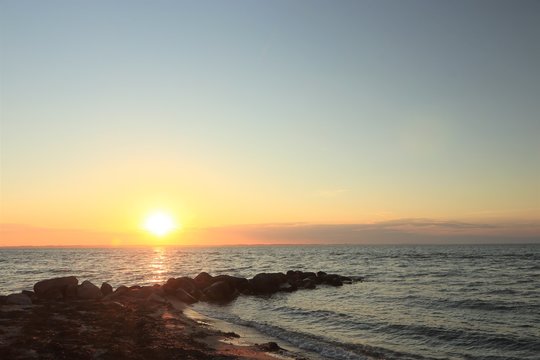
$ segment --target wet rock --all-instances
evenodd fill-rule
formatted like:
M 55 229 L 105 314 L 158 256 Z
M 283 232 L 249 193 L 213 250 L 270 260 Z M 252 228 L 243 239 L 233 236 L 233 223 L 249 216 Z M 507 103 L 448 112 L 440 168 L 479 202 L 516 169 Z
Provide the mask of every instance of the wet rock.
M 68 286 L 78 286 L 78 279 L 74 276 L 69 276 L 67 277 L 63 277 L 44 280 L 40 281 L 35 284 L 33 288 L 35 293 L 38 298 L 49 299 L 60 299 L 63 297 L 63 293 L 64 289 Z
M 76 285 L 69 285 L 64 289 L 63 294 L 64 299 L 74 299 L 78 297 L 78 286 Z
M 303 280 L 302 281 L 302 287 L 306 289 L 315 289 L 316 287 L 316 283 L 315 279 L 311 278 L 307 278 Z
M 183 289 L 182 288 L 178 288 L 174 294 L 177 299 L 187 304 L 192 304 L 197 302 L 198 300 Z
M 113 289 L 111 285 L 106 282 L 103 282 L 100 289 L 102 294 L 105 296 L 113 293 Z
M 249 280 L 249 284 L 250 283 L 255 293 L 264 294 L 268 294 L 277 292 L 280 288 L 281 284 L 287 283 L 287 276 L 282 273 L 261 273 L 256 275 L 253 279 Z
M 313 272 L 304 272 L 303 274 L 302 272 L 301 279 L 303 280 L 308 278 L 311 279 L 315 279 L 317 276 L 317 274 Z
M 82 284 L 78 286 L 77 291 L 77 297 L 83 299 L 97 299 L 102 297 L 102 294 L 100 288 L 99 288 L 88 280 L 84 280 Z
M 29 297 L 32 301 L 33 302 L 37 300 L 37 297 L 33 291 L 25 290 L 24 289 L 21 293 Z
M 276 352 L 282 350 L 277 343 L 273 342 L 267 342 L 269 343 L 257 344 L 256 343 L 256 347 L 260 350 L 266 352 Z
M 332 274 L 333 275 L 326 275 L 324 278 L 324 283 L 333 286 L 342 286 L 343 284 L 343 283 L 340 276 Z
M 18 294 L 11 294 L 6 297 L 5 302 L 6 304 L 23 305 L 31 305 L 32 303 L 31 299 L 27 295 L 20 293 L 16 293 Z
M 201 273 L 197 275 L 194 279 L 194 280 L 196 284 L 199 289 L 205 289 L 210 286 L 213 282 L 213 277 L 209 274 L 205 272 L 201 272 Z
M 236 294 L 235 289 L 230 286 L 228 282 L 224 281 L 218 281 L 206 288 L 203 292 L 207 299 L 210 301 L 224 302 L 232 300 Z
M 238 291 L 242 291 L 246 288 L 247 288 L 249 283 L 247 279 L 246 278 L 238 277 L 227 275 L 219 275 L 214 277 L 213 278 L 213 282 L 221 281 L 225 281 L 226 282 L 232 287 L 238 290 Z
M 122 285 L 118 287 L 117 288 L 114 292 L 115 294 L 124 293 L 129 291 L 129 288 L 123 285 Z
M 7 300 L 7 296 L 1 295 L 0 296 L 0 305 L 3 304 L 5 304 L 6 298 Z
M 169 303 L 164 298 L 154 293 L 153 293 L 145 300 L 148 302 L 153 302 L 163 304 Z

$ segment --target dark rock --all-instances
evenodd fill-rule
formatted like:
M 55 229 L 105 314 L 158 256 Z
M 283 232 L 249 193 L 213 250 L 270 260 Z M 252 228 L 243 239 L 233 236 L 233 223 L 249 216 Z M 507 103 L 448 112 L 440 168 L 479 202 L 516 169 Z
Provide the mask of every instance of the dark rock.
M 256 275 L 253 279 L 249 280 L 254 292 L 261 294 L 270 294 L 279 291 L 281 284 L 287 283 L 287 276 L 282 273 L 261 273 Z
M 316 283 L 315 279 L 309 278 L 307 278 L 302 281 L 302 287 L 306 289 L 315 289 L 316 287 Z
M 64 287 L 63 296 L 66 299 L 74 299 L 78 297 L 78 286 L 76 285 L 70 285 L 65 288 Z
M 316 273 L 317 277 L 324 278 L 327 274 L 326 272 L 320 271 Z
M 333 275 L 326 275 L 324 278 L 324 283 L 333 286 L 342 286 L 343 284 L 343 283 L 340 276 L 332 274 Z
M 257 344 L 256 347 L 260 350 L 266 352 L 276 352 L 282 350 L 277 343 L 273 342 L 270 342 L 262 344 Z
M 317 274 L 313 272 L 304 272 L 301 276 L 302 280 L 307 279 L 305 278 L 315 279 L 317 276 Z
M 111 285 L 106 282 L 103 282 L 100 289 L 102 294 L 105 296 L 113 293 L 113 289 Z
M 207 299 L 211 301 L 225 302 L 232 300 L 236 296 L 236 292 L 234 288 L 230 286 L 228 282 L 224 281 L 218 281 L 206 288 L 203 292 Z
M 118 286 L 114 292 L 115 294 L 128 292 L 129 290 L 129 288 L 123 285 Z
M 180 288 L 192 296 L 199 299 L 201 295 L 201 291 L 198 286 L 196 282 L 192 279 L 188 277 L 181 277 L 179 278 L 170 278 L 167 282 L 163 287 L 164 292 L 168 294 L 175 294 L 176 290 Z
M 25 290 L 24 289 L 21 293 L 29 297 L 32 301 L 33 302 L 37 300 L 37 297 L 33 291 Z
M 16 293 L 18 294 L 11 294 L 6 297 L 5 302 L 6 304 L 23 305 L 31 305 L 32 303 L 31 299 L 27 295 L 20 293 Z
M 183 302 L 187 304 L 192 304 L 197 302 L 198 300 L 183 289 L 182 288 L 178 288 L 174 294 L 176 298 Z
M 247 279 L 246 278 L 230 276 L 231 275 L 220 275 L 213 277 L 213 282 L 221 281 L 225 281 L 226 282 L 232 287 L 238 290 L 238 291 L 242 291 L 247 288 L 249 283 Z
M 78 286 L 77 291 L 77 297 L 83 299 L 97 299 L 102 297 L 102 294 L 100 288 L 99 288 L 88 280 L 84 280 L 82 284 Z
M 201 272 L 201 273 L 197 275 L 194 279 L 195 282 L 197 287 L 202 290 L 205 289 L 211 285 L 212 285 L 213 281 L 213 277 L 209 274 L 205 272 Z
M 38 298 L 51 299 L 60 299 L 63 297 L 63 293 L 64 289 L 68 286 L 78 286 L 78 279 L 74 276 L 69 276 L 67 277 L 63 277 L 44 280 L 40 281 L 35 284 L 33 288 L 35 293 Z

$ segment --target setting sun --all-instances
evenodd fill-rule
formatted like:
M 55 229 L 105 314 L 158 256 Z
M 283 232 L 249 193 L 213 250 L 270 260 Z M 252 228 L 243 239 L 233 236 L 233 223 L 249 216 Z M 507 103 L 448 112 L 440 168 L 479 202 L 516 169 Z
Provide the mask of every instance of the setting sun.
M 156 212 L 147 216 L 145 220 L 143 225 L 144 229 L 156 236 L 163 236 L 168 234 L 177 227 L 171 215 L 163 212 Z

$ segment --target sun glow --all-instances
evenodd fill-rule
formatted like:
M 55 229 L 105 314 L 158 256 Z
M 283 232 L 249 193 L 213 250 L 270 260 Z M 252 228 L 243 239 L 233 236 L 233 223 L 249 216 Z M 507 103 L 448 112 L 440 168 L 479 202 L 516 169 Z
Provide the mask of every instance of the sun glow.
M 144 221 L 143 228 L 152 234 L 160 237 L 168 234 L 172 231 L 178 227 L 175 223 L 172 216 L 164 212 L 154 212 L 147 216 Z

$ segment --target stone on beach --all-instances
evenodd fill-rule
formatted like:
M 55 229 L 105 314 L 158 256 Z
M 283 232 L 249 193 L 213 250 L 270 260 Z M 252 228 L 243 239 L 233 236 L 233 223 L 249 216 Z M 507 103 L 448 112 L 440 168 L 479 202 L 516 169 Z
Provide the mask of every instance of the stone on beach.
M 212 284 L 213 282 L 213 277 L 209 274 L 205 272 L 200 272 L 194 279 L 195 282 L 198 288 L 202 290 L 206 288 Z
M 175 292 L 174 294 L 176 298 L 183 302 L 187 304 L 192 304 L 198 302 L 198 300 L 183 289 L 182 288 L 178 288 Z
M 34 291 L 37 297 L 43 299 L 56 300 L 64 298 L 64 291 L 66 287 L 75 285 L 76 287 L 79 282 L 75 276 L 66 276 L 62 277 L 44 280 L 39 281 L 34 284 Z
M 214 283 L 204 290 L 204 293 L 207 298 L 212 301 L 216 301 L 220 302 L 232 300 L 236 295 L 236 290 L 225 281 L 219 281 Z
M 82 299 L 98 299 L 102 297 L 102 294 L 100 288 L 99 288 L 88 280 L 84 280 L 82 284 L 78 286 L 77 291 L 77 296 Z
M 6 297 L 5 302 L 6 304 L 21 305 L 32 305 L 32 300 L 27 295 L 20 293 L 16 293 L 18 294 L 11 294 Z
M 37 282 L 34 286 L 34 292 L 38 298 L 47 299 L 62 299 L 65 288 L 69 286 L 78 286 L 78 279 L 74 276 L 69 276 L 67 277 L 63 277 L 44 280 Z
M 255 293 L 266 294 L 274 293 L 280 290 L 281 284 L 287 283 L 287 278 L 285 274 L 281 273 L 261 273 L 256 275 L 249 282 L 252 288 Z
M 103 282 L 100 289 L 102 294 L 105 296 L 113 293 L 113 289 L 111 285 L 106 282 Z

